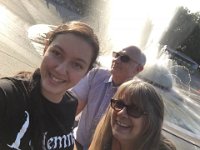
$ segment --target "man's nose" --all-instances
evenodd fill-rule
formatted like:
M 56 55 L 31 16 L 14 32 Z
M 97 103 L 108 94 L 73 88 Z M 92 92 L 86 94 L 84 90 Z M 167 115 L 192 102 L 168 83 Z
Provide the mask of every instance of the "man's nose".
M 121 59 L 120 56 L 116 56 L 118 57 L 114 57 L 113 60 L 113 61 L 118 62 L 122 61 L 119 59 Z

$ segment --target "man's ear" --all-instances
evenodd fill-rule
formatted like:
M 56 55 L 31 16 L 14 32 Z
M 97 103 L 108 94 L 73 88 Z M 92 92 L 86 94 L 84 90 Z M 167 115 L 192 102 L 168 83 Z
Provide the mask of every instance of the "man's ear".
M 143 66 L 139 65 L 138 64 L 137 71 L 138 73 L 142 71 L 144 68 Z

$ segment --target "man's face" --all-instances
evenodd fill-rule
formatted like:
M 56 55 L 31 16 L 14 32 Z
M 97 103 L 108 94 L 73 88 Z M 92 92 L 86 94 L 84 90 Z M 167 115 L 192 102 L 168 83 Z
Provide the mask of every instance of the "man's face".
M 135 58 L 136 52 L 132 49 L 126 49 L 119 52 L 113 52 L 113 58 L 111 67 L 111 71 L 113 78 L 113 82 L 117 85 L 122 83 L 134 77 L 139 71 L 139 66 L 140 66 L 134 58 Z

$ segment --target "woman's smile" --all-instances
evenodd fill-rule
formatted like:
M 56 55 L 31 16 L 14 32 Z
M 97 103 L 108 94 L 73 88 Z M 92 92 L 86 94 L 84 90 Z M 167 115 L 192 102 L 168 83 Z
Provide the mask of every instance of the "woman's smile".
M 122 122 L 118 120 L 116 120 L 116 124 L 121 127 L 126 128 L 130 128 L 131 126 L 126 123 Z
M 51 80 L 55 83 L 59 83 L 57 84 L 62 83 L 68 82 L 64 79 L 60 79 L 62 78 L 57 77 L 54 75 L 50 73 L 49 75 L 50 79 Z

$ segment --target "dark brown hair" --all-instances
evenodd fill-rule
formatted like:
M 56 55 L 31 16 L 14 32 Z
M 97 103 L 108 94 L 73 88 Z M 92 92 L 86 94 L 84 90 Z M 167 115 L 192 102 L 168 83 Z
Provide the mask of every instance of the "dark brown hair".
M 58 35 L 62 34 L 71 33 L 82 38 L 84 40 L 89 44 L 91 45 L 93 49 L 91 62 L 89 68 L 90 69 L 91 69 L 96 61 L 97 56 L 98 58 L 99 52 L 99 42 L 97 36 L 94 32 L 92 28 L 87 24 L 82 22 L 76 21 L 72 21 L 72 22 L 60 25 L 53 30 L 48 33 L 47 33 L 45 45 L 44 54 L 46 50 L 51 43 Z

